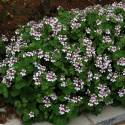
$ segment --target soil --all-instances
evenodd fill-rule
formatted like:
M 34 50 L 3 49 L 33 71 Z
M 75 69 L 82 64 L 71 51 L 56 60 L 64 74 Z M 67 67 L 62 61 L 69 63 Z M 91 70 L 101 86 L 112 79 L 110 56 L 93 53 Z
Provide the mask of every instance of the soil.
M 48 0 L 49 1 L 50 1 L 50 5 L 48 1 L 48 3 L 47 2 L 47 0 L 10 0 L 6 1 L 8 2 L 3 2 L 0 0 L 0 34 L 5 34 L 9 35 L 13 34 L 13 32 L 19 25 L 23 25 L 24 24 L 30 20 L 37 20 L 43 16 L 47 14 L 49 15 L 47 16 L 51 16 L 55 15 L 56 11 L 56 9 L 58 6 L 62 6 L 66 9 L 69 10 L 73 8 L 78 8 L 83 9 L 88 6 L 98 4 L 99 2 L 98 2 L 99 0 Z M 104 1 L 99 3 L 102 4 L 102 5 L 116 1 L 117 0 L 101 0 Z M 47 4 L 49 4 L 47 5 L 45 5 L 45 2 Z M 45 12 L 48 11 L 47 13 Z
M 21 25 L 24 24 L 30 20 L 35 20 L 40 14 L 42 10 L 40 7 L 41 7 L 41 0 L 9 0 L 8 2 L 4 2 L 4 3 L 0 1 L 0 34 L 2 34 L 9 33 L 9 34 L 13 31 L 19 26 L 17 25 Z

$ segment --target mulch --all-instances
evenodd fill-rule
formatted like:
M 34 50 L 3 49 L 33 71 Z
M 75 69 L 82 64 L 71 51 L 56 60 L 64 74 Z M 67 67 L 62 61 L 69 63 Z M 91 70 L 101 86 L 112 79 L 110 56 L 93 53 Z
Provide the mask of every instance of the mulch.
M 42 16 L 46 15 L 46 8 L 48 9 L 49 7 L 49 11 L 48 16 L 53 16 L 55 13 L 57 7 L 60 6 L 64 7 L 65 9 L 69 10 L 73 8 L 78 8 L 83 9 L 88 6 L 94 5 L 99 3 L 103 5 L 106 4 L 112 3 L 116 1 L 121 1 L 119 0 L 101 0 L 103 2 L 99 2 L 100 0 L 50 0 L 50 4 L 46 5 L 46 6 L 44 5 L 47 0 L 8 0 L 8 2 L 3 2 L 0 0 L 0 34 L 5 34 L 9 35 L 14 33 L 12 32 L 20 25 L 22 25 L 26 23 L 31 20 L 37 20 Z
M 40 14 L 42 10 L 40 7 L 41 7 L 41 0 L 9 0 L 8 2 L 4 2 L 4 3 L 0 1 L 0 34 L 11 34 L 19 25 L 23 25 L 24 24 L 30 20 L 35 20 Z

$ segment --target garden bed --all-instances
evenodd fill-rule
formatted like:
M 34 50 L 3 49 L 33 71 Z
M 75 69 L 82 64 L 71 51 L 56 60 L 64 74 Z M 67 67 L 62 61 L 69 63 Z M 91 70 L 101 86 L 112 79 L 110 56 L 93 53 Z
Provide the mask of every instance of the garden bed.
M 6 53 L 0 64 L 0 92 L 5 100 L 5 102 L 15 107 L 17 112 L 18 112 L 26 125 L 30 124 L 34 121 L 42 121 L 46 120 L 57 125 L 61 124 L 64 125 L 71 119 L 85 111 L 86 112 L 92 112 L 97 115 L 106 105 L 120 105 L 124 106 L 125 94 L 125 87 L 123 83 L 125 82 L 125 59 L 124 55 L 125 51 L 125 45 L 124 26 L 125 16 L 124 3 L 110 5 L 105 7 L 97 6 L 89 7 L 83 10 L 75 9 L 67 11 L 59 6 L 56 12 L 54 8 L 58 5 L 62 5 L 66 9 L 77 7 L 78 4 L 71 3 L 73 5 L 66 4 L 65 2 L 55 1 L 56 4 L 49 4 L 52 8 L 48 14 L 50 17 L 44 17 L 40 21 L 37 16 L 36 21 L 31 21 L 17 29 L 12 37 L 8 39 L 9 38 L 2 34 L 1 43 L 10 43 L 2 48 L 1 54 L 5 49 Z M 22 22 L 15 24 L 11 28 L 6 31 L 14 31 L 18 24 L 22 24 L 26 21 Z M 26 23 L 33 16 L 27 17 Z M 8 15 L 5 19 L 9 20 Z M 10 12 L 10 15 L 14 18 Z M 57 17 L 54 17 L 55 13 Z M 80 3 L 81 7 L 83 7 Z

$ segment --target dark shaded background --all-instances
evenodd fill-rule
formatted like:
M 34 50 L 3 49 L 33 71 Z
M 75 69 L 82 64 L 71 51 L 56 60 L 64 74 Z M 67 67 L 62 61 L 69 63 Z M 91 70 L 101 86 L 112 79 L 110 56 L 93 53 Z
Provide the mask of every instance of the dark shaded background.
M 37 20 L 43 16 L 45 15 L 52 16 L 56 14 L 56 8 L 60 5 L 64 7 L 65 9 L 69 10 L 73 8 L 78 8 L 83 9 L 88 6 L 98 4 L 98 3 L 103 4 L 101 5 L 112 3 L 116 1 L 121 1 L 119 0 L 102 0 L 99 2 L 99 0 L 8 0 L 8 2 L 3 2 L 0 0 L 0 34 L 9 34 L 7 35 L 13 34 L 13 31 L 20 25 L 24 24 L 30 20 Z

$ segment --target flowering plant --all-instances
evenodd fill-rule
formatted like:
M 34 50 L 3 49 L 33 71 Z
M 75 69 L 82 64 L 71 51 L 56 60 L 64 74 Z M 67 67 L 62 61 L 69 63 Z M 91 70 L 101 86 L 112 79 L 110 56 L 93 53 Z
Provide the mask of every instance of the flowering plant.
M 54 125 L 65 125 L 70 119 L 83 112 L 83 111 L 92 112 L 96 114 L 100 113 L 103 108 L 108 105 L 115 104 L 124 105 L 125 99 L 125 35 L 125 4 L 121 2 L 103 7 L 99 6 L 89 7 L 83 10 L 75 9 L 67 11 L 60 7 L 58 9 L 58 17 L 45 17 L 38 22 L 32 21 L 27 23 L 27 25 L 23 26 L 15 31 L 16 35 L 11 38 L 12 43 L 6 46 L 6 57 L 0 64 L 0 73 L 1 77 L 0 92 L 5 98 L 7 102 L 15 106 L 17 110 L 22 116 L 25 125 L 29 124 L 33 121 L 44 120 L 54 123 Z M 6 41 L 8 40 L 4 35 L 1 40 Z

